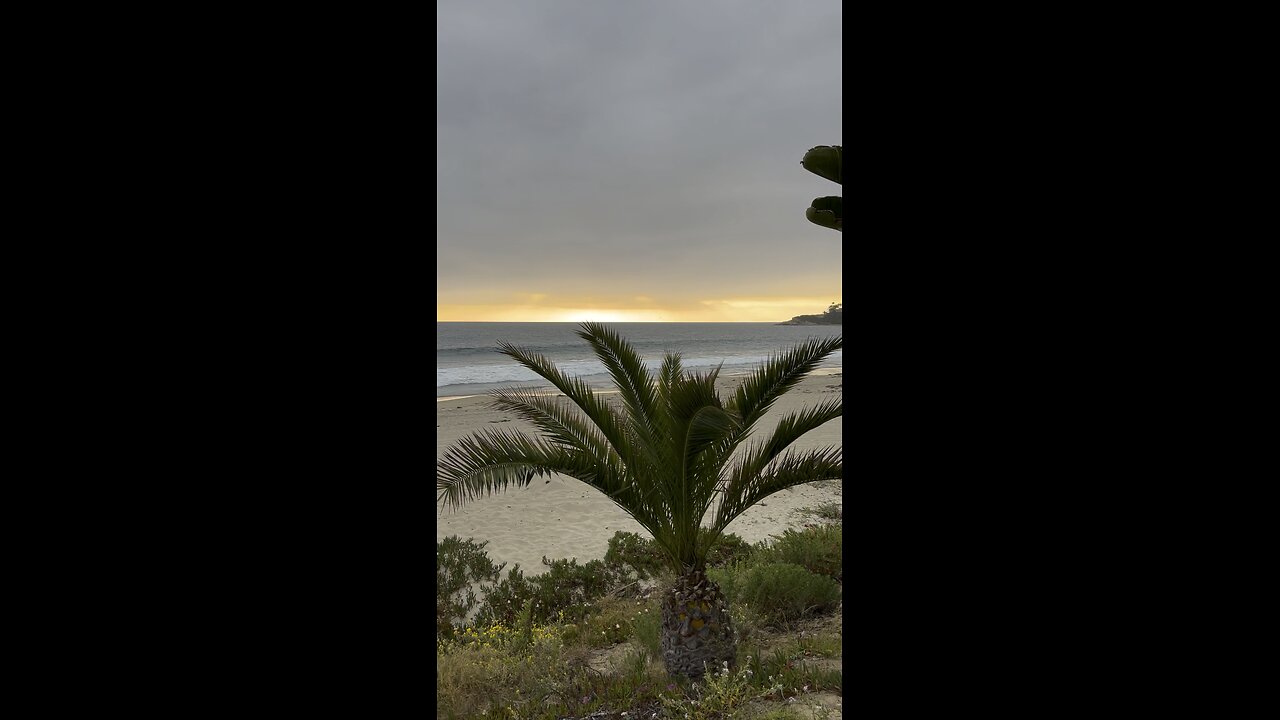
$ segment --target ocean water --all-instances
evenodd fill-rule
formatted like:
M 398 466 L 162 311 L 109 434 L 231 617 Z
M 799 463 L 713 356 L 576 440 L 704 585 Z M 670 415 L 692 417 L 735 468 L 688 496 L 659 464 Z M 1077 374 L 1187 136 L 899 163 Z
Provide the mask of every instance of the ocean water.
M 609 376 L 586 342 L 576 336 L 577 323 L 437 322 L 437 398 L 480 394 L 497 387 L 525 386 L 542 387 L 547 382 L 496 350 L 502 340 L 546 356 L 568 375 L 581 377 L 594 386 L 611 387 Z M 782 326 L 770 323 L 618 323 L 609 325 L 632 344 L 651 369 L 657 370 L 666 351 L 680 353 L 685 369 L 706 370 L 722 364 L 722 373 L 748 372 L 772 355 L 808 338 L 841 336 L 843 326 Z M 842 351 L 835 351 L 822 367 L 841 367 Z

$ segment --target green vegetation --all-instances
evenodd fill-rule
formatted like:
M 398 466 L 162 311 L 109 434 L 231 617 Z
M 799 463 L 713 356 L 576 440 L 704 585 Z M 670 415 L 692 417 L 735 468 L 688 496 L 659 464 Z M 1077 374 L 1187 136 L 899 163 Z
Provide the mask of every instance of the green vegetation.
M 793 317 L 790 321 L 778 324 L 783 325 L 842 325 L 842 303 L 832 303 L 824 313 L 813 315 L 801 315 Z
M 546 622 L 562 613 L 571 621 L 579 620 L 588 613 L 589 603 L 599 599 L 615 586 L 622 575 L 620 568 L 595 560 L 579 566 L 576 560 L 547 560 L 544 556 L 543 563 L 549 571 L 533 577 L 526 577 L 518 564 L 509 571 L 507 578 L 489 588 L 485 599 L 476 615 L 476 623 L 481 625 L 500 624 L 512 624 L 526 601 L 532 601 L 532 617 L 537 622 Z
M 708 567 L 722 567 L 746 560 L 754 554 L 755 548 L 735 534 L 722 535 L 711 549 L 707 561 Z
M 773 543 L 729 543 L 745 552 L 745 558 L 710 572 L 736 575 L 723 585 L 738 637 L 737 655 L 696 682 L 667 674 L 660 662 L 663 594 L 626 595 L 635 585 L 628 565 L 617 561 L 617 554 L 645 557 L 652 551 L 653 540 L 619 532 L 611 543 L 616 562 L 593 561 L 584 565 L 564 560 L 544 560 L 546 572 L 528 579 L 515 568 L 504 581 L 481 589 L 507 591 L 486 597 L 481 610 L 497 618 L 496 606 L 514 605 L 509 621 L 478 621 L 455 629 L 451 637 L 437 636 L 437 716 L 443 718 L 560 720 L 606 710 L 615 716 L 625 710 L 630 718 L 695 718 L 823 717 L 824 711 L 799 700 L 813 692 L 841 693 L 841 634 L 837 617 L 807 608 L 799 622 L 793 616 L 835 583 L 796 566 L 783 571 L 767 560 L 786 532 Z M 466 541 L 468 562 L 478 567 L 494 567 L 480 545 Z M 575 586 L 582 594 L 554 595 L 554 585 Z M 586 584 L 586 575 L 602 572 L 608 583 Z M 791 603 L 777 616 L 780 595 Z M 797 625 L 778 630 L 781 616 Z M 671 583 L 674 575 L 656 575 L 658 582 Z M 458 558 L 459 552 L 441 555 L 447 560 Z M 569 608 L 554 605 L 568 597 Z
M 471 585 L 483 580 L 496 581 L 499 573 L 504 565 L 496 565 L 491 562 L 483 549 L 487 542 L 476 543 L 472 540 L 462 541 L 456 536 L 450 536 L 437 543 L 437 636 L 452 637 L 455 623 L 464 619 L 477 604 L 477 598 Z
M 842 507 L 840 503 L 834 502 L 829 502 L 816 507 L 803 510 L 806 513 L 820 518 L 825 520 L 836 521 L 842 520 Z
M 693 683 L 691 696 L 662 697 L 662 704 L 666 717 L 694 720 L 716 720 L 734 717 L 751 700 L 760 695 L 751 683 L 753 671 L 748 668 L 732 673 L 726 660 L 717 672 L 707 673 L 704 684 Z
M 617 531 L 610 541 L 605 557 L 605 562 L 612 565 L 625 567 L 640 579 L 645 580 L 661 572 L 667 565 L 662 551 L 653 543 L 634 533 Z
M 780 536 L 774 536 L 775 542 L 760 554 L 760 560 L 798 565 L 813 573 L 827 576 L 837 581 L 842 581 L 842 534 L 840 526 L 830 525 L 807 526 L 799 532 L 789 528 Z
M 842 345 L 842 338 L 811 339 L 773 357 L 750 375 L 731 397 L 721 398 L 714 388 L 718 370 L 703 374 L 685 372 L 679 355 L 667 354 L 655 378 L 632 346 L 604 324 L 584 322 L 577 334 L 591 346 L 618 388 L 621 407 L 615 409 L 583 381 L 565 375 L 545 357 L 502 342 L 501 352 L 554 385 L 575 408 L 525 389 L 494 390 L 493 406 L 532 423 L 540 433 L 534 437 L 519 431 L 491 429 L 468 436 L 447 450 L 437 465 L 438 501 L 455 508 L 477 496 L 529 485 L 535 477 L 558 474 L 574 478 L 603 493 L 648 531 L 674 581 L 662 595 L 660 645 L 668 673 L 694 678 L 737 658 L 735 634 L 720 587 L 706 576 L 709 555 L 728 524 L 753 505 L 779 491 L 805 483 L 842 477 L 842 450 L 837 445 L 796 452 L 791 446 L 806 433 L 842 415 L 842 402 L 838 397 L 781 417 L 772 431 L 755 434 L 759 422 L 772 405 Z M 516 613 L 528 587 L 512 576 L 510 610 L 499 608 L 500 613 Z M 701 527 L 712 507 L 716 508 L 705 530 Z
M 604 561 L 609 566 L 631 574 L 641 580 L 646 580 L 659 575 L 669 569 L 663 552 L 654 542 L 634 533 L 617 531 L 611 540 Z M 712 545 L 706 559 L 707 567 L 721 567 L 746 558 L 753 552 L 752 546 L 732 532 L 713 539 L 710 528 L 700 528 L 700 542 Z
M 834 610 L 841 600 L 841 587 L 831 578 L 813 573 L 796 564 L 770 562 L 750 565 L 737 569 L 710 571 L 711 576 L 719 583 L 725 595 L 733 601 L 749 605 L 760 613 L 765 623 L 782 624 L 813 614 Z

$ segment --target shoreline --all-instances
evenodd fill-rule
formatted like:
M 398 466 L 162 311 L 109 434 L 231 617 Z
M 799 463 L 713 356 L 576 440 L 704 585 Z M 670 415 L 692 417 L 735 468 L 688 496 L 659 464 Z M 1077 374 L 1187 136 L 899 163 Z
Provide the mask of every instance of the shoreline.
M 464 540 L 489 541 L 484 549 L 494 563 L 507 563 L 504 574 L 518 564 L 527 577 L 540 574 L 547 568 L 540 560 L 544 556 L 550 560 L 576 558 L 579 564 L 604 557 L 610 538 L 619 530 L 650 537 L 649 533 L 603 494 L 578 481 L 558 476 L 535 479 L 530 486 L 476 499 L 454 511 L 437 504 L 437 542 L 453 534 Z M 814 520 L 798 510 L 841 500 L 841 481 L 828 481 L 822 488 L 810 483 L 771 495 L 736 518 L 725 530 L 752 544 Z M 504 429 L 533 430 L 530 425 L 512 414 L 490 408 L 487 394 L 437 397 L 437 459 L 461 437 L 499 425 Z M 757 426 L 756 437 L 772 429 L 781 416 L 842 393 L 842 367 L 819 368 L 781 398 Z M 841 444 L 842 418 L 838 418 L 805 435 L 793 448 L 802 449 Z M 732 393 L 750 371 L 735 375 L 722 375 L 717 381 L 717 389 L 723 397 Z
M 437 396 L 436 403 L 452 400 L 459 400 L 476 397 L 488 397 L 486 392 L 471 391 L 464 394 Z M 842 366 L 820 367 L 810 373 L 808 377 L 842 375 Z M 546 395 L 554 395 L 559 393 L 558 389 L 550 385 L 541 385 L 524 388 L 531 389 L 535 394 Z M 744 377 L 750 374 L 753 370 L 737 370 L 732 372 L 722 373 L 720 379 Z M 608 387 L 592 388 L 596 393 L 605 394 L 612 394 L 620 391 Z

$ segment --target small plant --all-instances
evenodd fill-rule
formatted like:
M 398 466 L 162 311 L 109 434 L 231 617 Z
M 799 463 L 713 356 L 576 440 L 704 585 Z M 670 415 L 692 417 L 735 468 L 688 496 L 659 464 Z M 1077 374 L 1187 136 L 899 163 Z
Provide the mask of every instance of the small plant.
M 535 646 L 546 641 L 554 640 L 561 637 L 561 626 L 557 625 L 542 626 L 530 624 L 526 627 L 496 624 L 494 625 L 468 626 L 458 630 L 452 638 L 438 640 L 437 645 L 438 653 L 447 654 L 460 650 L 479 648 L 490 648 L 525 654 Z
M 633 571 L 638 579 L 645 580 L 658 575 L 667 568 L 661 550 L 651 539 L 646 539 L 635 533 L 617 531 L 609 543 L 609 549 L 605 557 L 605 563 L 623 572 Z M 754 547 L 734 533 L 720 535 L 708 553 L 707 562 L 708 567 L 722 567 L 747 559 L 754 551 Z M 700 530 L 700 543 L 707 542 L 711 530 L 703 526 Z
M 756 549 L 736 534 L 729 533 L 721 536 L 708 554 L 708 567 L 725 567 L 749 559 Z
M 497 584 L 487 588 L 486 597 L 475 617 L 474 624 L 485 626 L 500 624 L 507 625 L 515 625 L 517 615 L 525 600 L 534 597 L 535 587 L 529 579 L 525 577 L 518 563 L 507 571 L 507 577 Z
M 662 625 L 660 606 L 654 603 L 643 603 L 636 606 L 637 613 L 633 622 L 634 635 L 639 645 L 655 657 L 661 657 L 660 639 L 661 623 Z
M 585 642 L 593 647 L 603 647 L 614 644 L 625 642 L 632 637 L 634 624 L 636 619 L 634 601 L 610 598 L 602 601 L 592 607 L 593 613 L 585 618 L 582 624 L 585 634 Z
M 667 567 L 661 551 L 651 539 L 644 538 L 635 533 L 617 531 L 609 543 L 609 549 L 605 557 L 606 564 L 624 571 L 633 571 L 638 579 L 644 580 L 659 574 Z M 728 533 L 720 536 L 708 552 L 707 566 L 719 567 L 743 560 L 750 556 L 754 548 L 736 534 Z M 706 543 L 711 529 L 703 527 L 700 531 L 700 542 Z
M 842 579 L 842 528 L 836 525 L 817 525 L 808 527 L 799 532 L 788 528 L 781 536 L 774 536 L 775 542 L 764 551 L 761 558 L 775 563 L 789 563 L 799 565 L 814 573 L 828 576 L 838 581 Z
M 760 690 L 762 698 L 768 700 L 785 700 L 812 692 L 841 689 L 841 675 L 839 671 L 823 669 L 781 650 L 774 649 L 768 657 L 754 657 L 748 656 L 743 668 L 752 670 L 754 683 Z
M 549 569 L 539 576 L 526 577 L 518 564 L 508 572 L 508 577 L 488 590 L 485 600 L 476 616 L 477 624 L 516 624 L 516 617 L 526 600 L 533 600 L 531 616 L 535 622 L 544 623 L 564 613 L 564 618 L 574 623 L 586 615 L 592 602 L 598 601 L 620 582 L 620 574 L 598 559 L 579 566 L 576 560 L 549 560 L 544 557 L 543 562 Z
M 518 617 L 518 629 L 520 642 L 527 647 L 532 646 L 533 642 L 533 628 L 532 615 L 533 599 L 527 599 Z
M 806 508 L 802 512 L 830 521 L 838 521 L 842 520 L 842 506 L 840 503 L 830 502 L 811 508 Z
M 477 604 L 477 598 L 472 585 L 484 581 L 495 582 L 505 564 L 494 564 L 483 550 L 488 541 L 477 543 L 470 538 L 464 541 L 455 535 L 437 542 L 437 638 L 451 638 L 455 632 L 455 625 L 463 621 Z
M 630 653 L 623 664 L 623 671 L 628 685 L 637 686 L 643 683 L 648 677 L 649 660 L 651 656 L 648 650 L 643 647 Z
M 729 614 L 733 619 L 734 627 L 739 643 L 745 643 L 751 641 L 768 623 L 768 618 L 762 615 L 756 608 L 749 604 L 735 601 L 729 601 Z
M 799 640 L 795 644 L 795 657 L 830 657 L 839 656 L 842 650 L 840 635 L 810 633 L 806 635 L 802 632 Z
M 754 671 L 749 668 L 744 668 L 735 673 L 730 672 L 727 660 L 718 672 L 708 670 L 702 683 L 694 682 L 691 687 L 694 696 L 661 696 L 664 713 L 668 718 L 694 720 L 716 720 L 733 717 L 751 700 L 760 695 L 752 685 L 751 679 Z
M 708 575 L 721 586 L 724 593 L 733 603 L 751 605 L 761 616 L 763 622 L 783 622 L 834 609 L 841 599 L 841 587 L 830 578 L 812 573 L 798 565 L 786 563 L 768 563 L 724 571 L 709 571 Z
M 635 533 L 617 531 L 609 541 L 608 548 L 604 560 L 606 564 L 619 569 L 624 572 L 628 570 L 635 572 L 637 579 L 644 580 L 662 571 L 667 565 L 660 549 L 652 540 L 644 538 Z

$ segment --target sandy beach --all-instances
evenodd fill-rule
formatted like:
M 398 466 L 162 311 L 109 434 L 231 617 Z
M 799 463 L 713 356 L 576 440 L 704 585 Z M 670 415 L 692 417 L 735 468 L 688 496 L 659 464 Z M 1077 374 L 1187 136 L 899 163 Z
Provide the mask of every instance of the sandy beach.
M 437 541 L 451 535 L 489 542 L 485 549 L 491 559 L 510 568 L 518 563 L 527 576 L 545 571 L 540 559 L 576 558 L 580 563 L 604 557 L 610 537 L 618 530 L 650 535 L 602 494 L 578 481 L 558 476 L 552 480 L 536 479 L 531 486 L 472 501 L 456 511 L 437 505 Z M 751 543 L 812 520 L 799 510 L 841 500 L 840 483 L 828 483 L 822 488 L 809 484 L 774 494 L 733 521 L 726 529 Z M 511 414 L 489 408 L 487 396 L 437 398 L 437 459 L 443 455 L 446 448 L 463 436 L 494 425 L 531 430 L 529 425 Z M 757 434 L 769 430 L 781 415 L 842 393 L 841 369 L 817 370 L 778 401 L 758 427 Z M 801 448 L 841 444 L 842 419 L 837 419 L 807 434 L 795 447 Z M 746 376 L 721 376 L 717 386 L 723 398 L 732 392 Z

